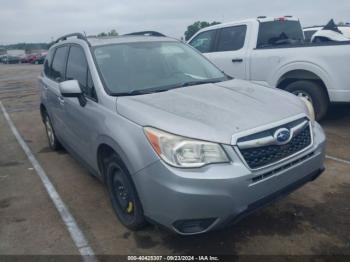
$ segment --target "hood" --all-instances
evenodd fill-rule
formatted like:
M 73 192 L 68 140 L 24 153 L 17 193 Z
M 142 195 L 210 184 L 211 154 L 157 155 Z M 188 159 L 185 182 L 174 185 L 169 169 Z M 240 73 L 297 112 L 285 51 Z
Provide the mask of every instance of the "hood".
M 213 84 L 206 84 L 175 89 L 164 92 L 143 95 L 120 97 L 117 98 L 117 112 L 132 121 L 142 126 L 150 126 L 175 134 L 192 138 L 226 144 L 230 144 L 232 135 L 247 130 L 279 121 L 305 112 L 305 106 L 301 100 L 293 95 L 286 92 L 275 89 L 265 87 L 241 80 L 232 80 Z

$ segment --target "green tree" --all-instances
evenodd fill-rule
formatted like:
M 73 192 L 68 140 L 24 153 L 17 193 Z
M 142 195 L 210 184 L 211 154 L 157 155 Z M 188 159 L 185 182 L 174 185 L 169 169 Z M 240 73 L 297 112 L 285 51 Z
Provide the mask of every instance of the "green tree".
M 220 22 L 217 22 L 215 21 L 211 23 L 204 21 L 197 21 L 187 27 L 187 29 L 184 34 L 185 34 L 185 39 L 186 41 L 190 39 L 193 35 L 203 28 L 214 25 L 220 24 Z
M 108 34 L 108 36 L 118 36 L 118 34 L 116 30 L 114 29 L 112 29 Z
M 105 37 L 108 35 L 104 32 L 99 33 L 97 36 L 100 37 Z
M 106 33 L 104 32 L 99 33 L 97 36 L 100 37 L 114 36 L 118 36 L 118 34 L 116 30 L 114 29 L 112 29 L 112 30 Z

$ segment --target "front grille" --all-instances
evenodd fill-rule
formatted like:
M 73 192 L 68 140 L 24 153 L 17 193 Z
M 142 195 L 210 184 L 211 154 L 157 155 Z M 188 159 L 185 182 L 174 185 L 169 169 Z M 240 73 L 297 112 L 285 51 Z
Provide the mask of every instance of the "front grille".
M 284 145 L 271 145 L 253 148 L 240 149 L 241 154 L 248 165 L 251 169 L 255 169 L 263 167 L 272 164 L 288 157 L 306 148 L 310 145 L 312 141 L 311 137 L 310 128 L 308 124 L 300 133 L 293 137 L 290 142 Z
M 256 183 L 260 181 L 264 180 L 278 173 L 283 171 L 300 163 L 312 157 L 315 153 L 313 152 L 306 155 L 301 158 L 295 160 L 278 168 L 271 171 L 255 177 L 253 178 L 252 179 L 252 183 Z

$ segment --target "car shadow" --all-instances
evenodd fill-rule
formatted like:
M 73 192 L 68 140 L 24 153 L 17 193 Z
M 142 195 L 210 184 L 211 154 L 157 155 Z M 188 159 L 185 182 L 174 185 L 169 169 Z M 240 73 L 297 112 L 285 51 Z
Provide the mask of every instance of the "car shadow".
M 348 104 L 335 104 L 331 106 L 330 107 L 328 112 L 324 119 L 323 118 L 320 122 L 321 125 L 325 125 L 327 126 L 333 124 L 346 124 L 345 120 L 346 121 L 349 121 L 350 119 L 350 103 Z

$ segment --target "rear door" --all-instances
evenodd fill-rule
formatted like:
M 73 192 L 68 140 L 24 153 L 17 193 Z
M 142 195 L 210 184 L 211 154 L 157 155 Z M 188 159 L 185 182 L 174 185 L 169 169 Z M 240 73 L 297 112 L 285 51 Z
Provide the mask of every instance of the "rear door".
M 64 140 L 65 135 L 64 132 L 64 100 L 59 90 L 59 83 L 65 80 L 65 67 L 67 54 L 68 50 L 68 45 L 56 47 L 46 60 L 44 66 L 44 76 L 42 79 L 42 89 L 43 101 L 45 101 L 45 105 L 53 125 L 56 134 L 60 140 Z

